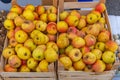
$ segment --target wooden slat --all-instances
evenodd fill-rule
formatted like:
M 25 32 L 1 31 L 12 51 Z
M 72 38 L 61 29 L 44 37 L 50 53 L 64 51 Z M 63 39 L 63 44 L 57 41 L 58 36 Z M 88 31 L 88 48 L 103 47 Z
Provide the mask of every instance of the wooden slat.
M 55 77 L 55 76 L 54 72 L 1 72 L 1 76 L 4 77 L 35 77 L 48 78 Z
M 4 80 L 56 80 L 53 78 L 4 78 Z

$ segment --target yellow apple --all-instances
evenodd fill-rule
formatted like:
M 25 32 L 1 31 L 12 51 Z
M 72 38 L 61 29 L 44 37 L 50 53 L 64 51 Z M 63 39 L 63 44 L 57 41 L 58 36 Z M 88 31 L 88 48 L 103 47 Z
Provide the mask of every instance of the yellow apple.
M 69 14 L 69 12 L 68 11 L 64 11 L 60 13 L 59 17 L 61 21 L 65 20 Z
M 29 58 L 27 61 L 27 67 L 31 69 L 33 69 L 37 67 L 38 63 L 34 58 Z
M 14 20 L 14 22 L 17 27 L 21 27 L 21 26 L 25 19 L 23 17 L 19 16 L 17 16 Z
M 97 60 L 100 60 L 102 56 L 102 51 L 98 49 L 94 49 L 91 51 L 94 55 L 95 54 Z
M 115 58 L 115 53 L 114 53 L 111 51 L 105 51 L 102 56 L 102 60 L 106 63 L 113 63 L 115 61 L 116 57 Z
M 50 62 L 54 62 L 58 59 L 58 55 L 56 51 L 52 48 L 47 48 L 44 53 L 45 55 L 45 57 L 46 61 L 52 63 Z
M 66 56 L 61 57 L 59 59 L 60 63 L 64 66 L 65 69 L 69 69 L 72 65 L 72 62 L 70 58 Z
M 76 27 L 77 26 L 79 22 L 79 18 L 74 15 L 69 15 L 65 20 L 68 24 L 70 27 Z
M 95 14 L 91 13 L 89 13 L 86 18 L 87 23 L 89 24 L 93 24 L 97 22 L 97 16 Z
M 66 32 L 67 32 L 68 28 L 68 24 L 64 21 L 61 21 L 57 22 L 57 29 L 58 31 L 63 33 Z
M 84 69 L 86 65 L 82 60 L 82 59 L 78 61 L 73 63 L 73 66 L 75 70 L 83 70 Z
M 49 22 L 46 29 L 48 33 L 49 34 L 53 34 L 54 36 L 57 32 L 57 26 L 55 22 Z
M 7 18 L 4 22 L 4 27 L 8 30 L 14 29 L 15 26 L 12 20 L 8 19 Z
M 17 52 L 17 55 L 20 59 L 25 60 L 29 59 L 31 57 L 31 53 L 30 50 L 26 47 L 23 46 L 19 48 Z
M 37 47 L 37 48 L 33 50 L 32 55 L 32 56 L 35 60 L 40 61 L 44 59 L 44 49 L 43 49 L 39 47 Z
M 28 36 L 27 33 L 22 30 L 20 30 L 15 33 L 15 38 L 18 43 L 23 43 L 27 40 Z
M 48 62 L 46 60 L 42 60 L 42 62 L 41 60 L 38 66 L 38 68 L 39 68 L 41 72 L 48 72 Z
M 31 4 L 27 4 L 24 9 L 24 10 L 31 9 L 29 10 L 33 11 L 35 10 L 35 6 Z
M 105 24 L 106 23 L 105 18 L 101 17 L 99 20 L 99 23 L 101 23 Z
M 43 21 L 37 21 L 35 27 L 36 25 L 36 29 L 40 31 L 45 31 L 47 26 L 47 23 Z
M 19 48 L 23 46 L 23 44 L 17 44 L 15 47 L 15 51 L 17 52 Z
M 57 8 L 54 6 L 50 6 L 47 10 L 48 15 L 49 13 L 53 13 L 57 14 Z
M 45 9 L 44 6 L 38 5 L 36 8 L 36 12 L 40 15 L 44 13 L 45 13 Z
M 70 13 L 70 15 L 73 15 L 79 18 L 81 17 L 80 13 L 76 10 L 72 10 Z
M 21 14 L 22 14 L 23 9 L 21 9 L 23 8 L 18 5 L 12 5 L 12 7 L 10 9 L 11 12 L 15 12 L 20 15 Z
M 47 48 L 53 48 L 57 53 L 58 51 L 58 47 L 56 43 L 54 42 L 49 42 L 46 44 Z
M 54 13 L 49 13 L 48 16 L 48 21 L 51 22 L 56 22 L 57 20 L 57 15 Z
M 40 20 L 45 21 L 43 22 L 48 22 L 47 16 L 49 15 L 46 13 L 44 13 L 40 15 Z
M 27 9 L 28 10 L 24 10 L 22 15 L 24 15 L 22 16 L 26 18 L 25 19 L 33 21 L 35 18 L 34 14 L 31 10 Z
M 15 12 L 9 12 L 6 17 L 8 18 L 6 19 L 9 19 L 13 20 L 19 15 Z
M 13 36 L 14 38 L 15 33 L 16 32 L 12 29 L 8 31 L 7 32 L 7 36 L 10 40 Z
M 4 48 L 2 53 L 3 57 L 7 59 L 12 55 L 16 54 L 15 53 L 14 49 L 9 47 L 5 47 L 7 48 Z
M 105 50 L 105 43 L 101 42 L 97 42 L 95 45 L 95 48 L 100 50 L 103 51 Z
M 33 43 L 33 39 L 28 39 L 24 42 L 24 46 L 28 48 L 32 51 L 36 48 L 36 46 L 34 42 Z
M 85 53 L 83 56 L 83 62 L 86 64 L 94 64 L 96 60 L 96 56 L 91 52 L 87 52 L 89 53 Z
M 79 29 L 83 29 L 81 28 L 86 27 L 86 23 L 87 24 L 85 19 L 81 18 L 80 18 L 77 28 Z
M 73 62 L 79 61 L 82 57 L 82 54 L 79 49 L 75 48 L 74 48 L 72 49 L 71 49 L 68 55 Z
M 19 71 L 22 72 L 30 72 L 30 69 L 26 66 L 28 65 L 23 65 L 21 66 Z

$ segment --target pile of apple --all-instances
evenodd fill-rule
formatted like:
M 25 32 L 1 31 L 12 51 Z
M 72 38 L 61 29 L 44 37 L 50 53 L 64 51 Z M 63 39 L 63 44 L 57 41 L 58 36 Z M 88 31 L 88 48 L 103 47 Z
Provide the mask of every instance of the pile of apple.
M 53 6 L 52 6 L 48 8 L 43 7 L 45 6 L 39 5 L 36 7 L 31 4 L 29 4 L 24 7 L 22 7 L 18 5 L 13 5 L 10 10 L 8 14 L 7 13 L 7 18 L 4 22 L 4 26 L 7 30 L 8 46 L 5 47 L 2 53 L 2 55 L 7 61 L 6 66 L 5 64 L 4 70 L 7 72 L 28 72 L 32 71 L 39 72 L 45 72 L 49 71 L 49 65 L 53 63 L 57 60 L 58 60 L 58 48 L 56 42 L 56 38 L 57 30 L 56 26 L 57 16 L 57 8 Z
M 64 66 L 65 71 L 66 70 L 73 71 L 84 71 L 101 72 L 111 70 L 115 61 L 116 57 L 115 56 L 115 51 L 117 50 L 118 46 L 115 42 L 111 40 L 111 34 L 106 25 L 106 22 L 104 16 L 102 16 L 102 14 L 106 9 L 106 7 L 104 3 L 99 3 L 89 14 L 82 16 L 79 12 L 75 10 L 73 10 L 70 12 L 65 11 L 61 12 L 59 16 L 60 20 L 57 24 L 57 27 L 59 34 L 57 41 L 57 44 L 60 49 L 59 51 L 60 51 L 59 61 L 60 65 Z

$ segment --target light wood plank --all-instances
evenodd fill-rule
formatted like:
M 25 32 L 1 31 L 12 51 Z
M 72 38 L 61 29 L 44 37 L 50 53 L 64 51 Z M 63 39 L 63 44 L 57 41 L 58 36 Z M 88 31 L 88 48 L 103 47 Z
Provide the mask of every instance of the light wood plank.
M 4 78 L 4 80 L 56 80 L 53 78 Z

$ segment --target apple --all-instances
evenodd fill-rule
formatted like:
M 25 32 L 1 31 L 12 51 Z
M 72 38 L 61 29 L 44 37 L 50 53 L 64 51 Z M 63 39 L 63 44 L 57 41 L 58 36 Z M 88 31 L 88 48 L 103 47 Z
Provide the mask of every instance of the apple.
M 38 64 L 38 68 L 39 68 L 41 72 L 48 72 L 48 65 L 49 65 L 47 61 L 45 60 L 44 60 L 40 61 L 40 63 Z
M 87 46 L 83 46 L 81 49 L 82 54 L 84 55 L 86 53 L 90 52 L 90 48 Z
M 60 13 L 59 17 L 61 21 L 64 21 L 67 17 L 69 14 L 69 12 L 68 11 L 64 11 Z
M 52 48 L 47 48 L 44 53 L 45 55 L 45 59 L 46 61 L 51 63 L 52 62 L 56 62 L 54 61 L 58 60 L 58 55 L 56 51 Z
M 21 62 L 20 58 L 16 55 L 11 55 L 8 59 L 8 63 L 11 67 L 16 68 L 20 67 L 21 66 Z
M 41 21 L 48 22 L 48 17 L 47 19 L 48 14 L 46 13 L 44 13 L 40 15 L 40 19 Z
M 23 43 L 27 40 L 28 36 L 27 33 L 22 30 L 20 30 L 15 33 L 15 38 L 18 43 Z
M 42 33 L 38 33 L 40 34 L 36 34 L 34 38 L 33 39 L 33 40 L 36 45 L 39 45 L 47 43 L 47 41 L 49 41 L 49 38 L 47 37 L 46 39 L 46 35 Z M 47 40 L 47 39 L 48 39 L 48 40 Z
M 56 22 L 57 20 L 57 15 L 54 13 L 49 13 L 47 17 L 49 22 Z
M 31 57 L 31 53 L 29 49 L 27 47 L 23 46 L 19 48 L 17 52 L 17 55 L 20 59 L 25 60 L 29 59 Z
M 118 44 L 115 42 L 111 40 L 110 40 L 105 43 L 105 47 L 108 51 L 109 50 L 113 52 L 117 51 L 118 47 Z
M 83 29 L 81 28 L 86 27 L 87 24 L 85 19 L 84 18 L 80 18 L 77 28 L 79 29 Z
M 11 12 L 15 12 L 20 15 L 21 14 L 22 14 L 23 9 L 21 9 L 23 8 L 18 5 L 12 5 L 12 7 L 10 9 Z
M 23 17 L 19 16 L 17 16 L 16 18 L 15 16 L 14 22 L 16 26 L 21 27 L 21 26 L 25 19 Z
M 36 10 L 35 9 L 35 6 L 31 4 L 27 4 L 24 9 L 24 10 L 28 10 L 28 9 L 32 11 Z
M 36 8 L 36 12 L 40 15 L 44 13 L 45 13 L 45 9 L 44 6 L 38 5 Z
M 66 47 L 65 50 L 65 54 L 68 55 L 69 55 L 69 54 L 74 47 L 71 45 L 70 45 Z
M 15 49 L 16 53 L 17 52 L 19 48 L 23 46 L 23 44 L 16 44 Z
M 64 66 L 65 69 L 69 69 L 72 65 L 72 62 L 70 58 L 66 56 L 61 57 L 59 59 L 60 63 Z
M 100 20 L 101 16 L 101 13 L 97 11 L 93 10 L 91 13 L 95 14 L 97 16 L 97 20 Z
M 86 65 L 82 60 L 81 58 L 79 61 L 73 63 L 73 65 L 74 69 L 80 71 L 84 69 Z
M 44 59 L 44 49 L 43 49 L 39 47 L 37 47 L 37 48 L 33 50 L 32 55 L 32 56 L 35 60 L 40 61 Z
M 72 10 L 70 13 L 70 15 L 73 15 L 79 18 L 81 17 L 80 13 L 76 10 Z
M 68 46 L 69 44 L 70 43 L 66 33 L 62 33 L 58 36 L 57 43 L 57 44 L 59 48 L 64 48 Z
M 22 65 L 20 68 L 19 72 L 30 72 L 30 69 L 26 66 L 28 65 Z
M 98 49 L 93 49 L 91 52 L 95 55 L 97 60 L 100 60 L 102 56 L 102 51 Z
M 13 20 L 7 19 L 4 21 L 4 27 L 8 30 L 14 29 L 15 27 Z
M 96 38 L 98 36 L 100 32 L 100 27 L 102 27 L 98 24 L 94 24 L 90 26 L 89 25 L 86 31 L 87 34 L 91 34 L 95 36 Z
M 83 56 L 83 62 L 86 64 L 94 64 L 96 60 L 96 56 L 91 52 L 87 52 L 89 53 L 85 53 Z
M 46 30 L 47 24 L 46 22 L 41 21 L 37 21 L 35 27 L 36 25 L 36 29 L 42 32 Z
M 64 20 L 69 24 L 67 25 L 76 27 L 77 26 L 79 22 L 79 18 L 74 15 L 70 15 Z
M 44 52 L 45 51 L 47 47 L 45 46 L 47 45 L 38 45 L 37 48 L 41 48 Z
M 48 34 L 47 35 L 49 39 L 49 41 L 53 41 L 54 43 L 56 40 L 56 35 Z
M 49 22 L 47 26 L 47 30 L 48 34 L 56 34 L 57 32 L 57 24 L 54 22 Z
M 85 36 L 84 39 L 86 43 L 86 46 L 91 47 L 89 46 L 95 45 L 96 41 L 96 39 L 93 35 L 89 34 Z
M 7 35 L 8 39 L 10 39 L 15 36 L 15 34 L 14 36 L 15 32 L 12 28 L 11 30 L 7 31 Z
M 56 43 L 54 42 L 49 42 L 46 44 L 47 48 L 53 48 L 57 53 L 58 51 L 58 47 Z
M 30 33 L 30 37 L 33 39 L 37 34 L 41 33 L 39 30 L 35 29 Z
M 15 52 L 13 48 L 7 47 L 3 49 L 2 54 L 4 58 L 8 59 L 10 56 L 15 54 Z
M 9 19 L 13 20 L 19 15 L 15 12 L 9 12 L 6 17 L 8 18 L 6 19 Z
M 97 18 L 96 14 L 90 13 L 88 14 L 87 15 L 86 20 L 88 24 L 93 24 L 97 22 Z
M 110 35 L 107 31 L 103 31 L 99 33 L 98 37 L 98 41 L 102 42 L 106 42 L 109 41 L 110 37 Z
M 34 39 L 28 39 L 24 42 L 24 46 L 28 48 L 32 51 L 36 48 L 36 46 L 33 40 Z
M 73 27 L 68 27 L 67 33 L 70 34 L 68 33 L 72 33 L 76 34 L 77 32 L 77 28 Z
M 17 72 L 17 68 L 14 68 L 12 67 L 8 64 L 6 64 L 4 69 L 6 73 L 7 72 Z
M 101 23 L 105 24 L 106 22 L 105 18 L 101 17 L 99 20 L 99 23 Z
M 35 28 L 35 26 L 33 22 L 28 20 L 26 20 L 22 23 L 21 27 L 23 30 L 24 31 L 28 33 L 32 32 Z
M 83 38 L 79 37 L 75 37 L 72 41 L 72 46 L 76 48 L 80 48 L 84 46 L 85 44 L 85 40 Z
M 40 68 L 38 67 L 40 66 L 37 66 L 35 71 L 37 72 L 41 72 Z
M 105 50 L 105 43 L 101 42 L 97 42 L 95 45 L 95 48 L 100 50 L 103 51 Z
M 29 69 L 33 69 L 37 67 L 38 63 L 34 58 L 29 58 L 27 61 L 27 66 Z
M 34 20 L 38 20 L 39 18 L 39 17 L 38 13 L 34 12 L 33 11 L 34 16 Z
M 18 43 L 14 37 L 12 37 L 11 39 L 10 37 L 9 44 L 13 47 L 15 47 Z
M 92 65 L 86 65 L 84 69 L 85 72 L 93 72 Z
M 95 8 L 95 10 L 101 13 L 105 11 L 106 9 L 106 7 L 104 3 L 99 3 Z
M 101 60 L 97 60 L 92 66 L 93 71 L 98 72 L 103 72 L 104 71 L 106 67 L 105 63 Z
M 78 30 L 77 30 L 76 35 L 82 38 L 83 38 L 87 35 L 86 34 L 84 31 Z
M 73 62 L 79 61 L 82 57 L 82 54 L 79 49 L 75 48 L 74 48 L 72 49 L 71 49 L 68 55 Z
M 53 13 L 57 14 L 57 8 L 54 6 L 50 6 L 47 10 L 48 15 L 49 13 Z
M 64 21 L 61 21 L 57 22 L 57 28 L 58 32 L 65 33 L 63 32 L 67 32 L 68 28 L 68 24 Z
M 31 10 L 27 9 L 28 10 L 24 10 L 22 14 L 25 19 L 33 21 L 35 18 L 34 14 Z
M 115 60 L 116 59 L 115 54 L 111 51 L 105 51 L 102 56 L 102 59 L 104 62 L 110 64 L 108 63 L 113 63 Z

